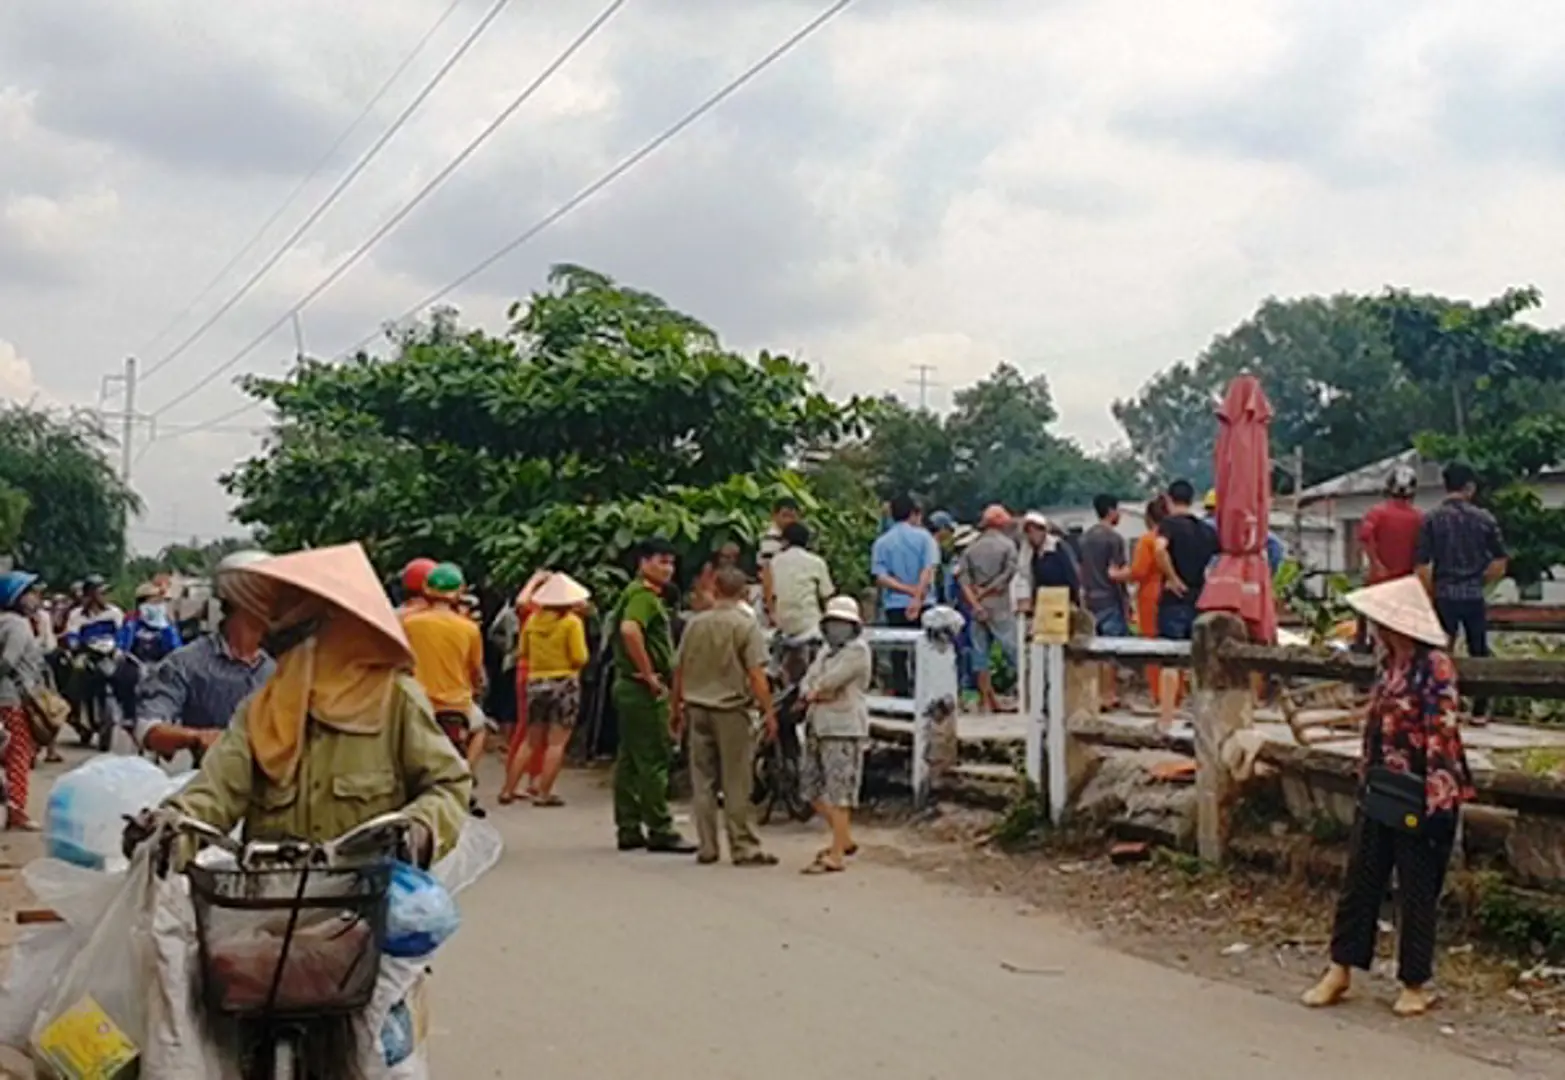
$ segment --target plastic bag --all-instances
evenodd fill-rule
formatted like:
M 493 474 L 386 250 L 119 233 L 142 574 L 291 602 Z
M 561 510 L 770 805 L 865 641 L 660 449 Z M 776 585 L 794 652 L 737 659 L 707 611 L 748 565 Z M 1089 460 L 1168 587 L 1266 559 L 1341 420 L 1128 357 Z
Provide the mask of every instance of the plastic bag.
M 429 956 L 459 928 L 460 916 L 450 892 L 432 875 L 406 863 L 397 863 L 393 868 L 390 885 L 384 953 L 395 957 L 413 959 Z
M 147 989 L 158 979 L 152 944 L 152 920 L 159 884 L 154 872 L 150 850 L 144 846 L 126 874 L 118 879 L 118 891 L 76 955 L 47 993 L 30 1032 L 30 1040 L 36 1052 L 47 1039 L 48 1029 L 58 1019 L 83 1007 L 90 1000 L 137 1048 L 144 1048 L 147 1031 Z
M 53 786 L 46 805 L 44 835 L 46 852 L 50 857 L 91 869 L 115 869 L 125 867 L 121 844 L 126 817 L 155 806 L 182 787 L 189 776 L 171 777 L 152 762 L 136 756 L 102 755 L 60 776 Z

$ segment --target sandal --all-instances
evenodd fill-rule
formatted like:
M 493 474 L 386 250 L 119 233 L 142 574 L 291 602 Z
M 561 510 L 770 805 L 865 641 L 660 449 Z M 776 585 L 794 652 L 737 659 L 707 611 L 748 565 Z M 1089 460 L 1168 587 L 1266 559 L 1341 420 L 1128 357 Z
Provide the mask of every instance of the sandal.
M 856 842 L 848 846 L 844 852 L 845 856 L 850 857 L 856 856 L 859 852 L 859 846 Z M 831 848 L 827 847 L 819 850 L 816 854 L 816 859 L 824 859 L 831 855 Z
M 805 875 L 813 876 L 844 872 L 846 868 L 844 864 L 832 862 L 824 856 L 819 856 L 800 872 Z
M 733 860 L 734 866 L 743 868 L 764 867 L 772 867 L 778 865 L 779 860 L 776 856 L 766 852 L 758 852 Z
M 545 796 L 540 796 L 536 797 L 532 800 L 535 807 L 544 808 L 556 808 L 566 806 L 565 801 L 560 796 L 553 794 Z

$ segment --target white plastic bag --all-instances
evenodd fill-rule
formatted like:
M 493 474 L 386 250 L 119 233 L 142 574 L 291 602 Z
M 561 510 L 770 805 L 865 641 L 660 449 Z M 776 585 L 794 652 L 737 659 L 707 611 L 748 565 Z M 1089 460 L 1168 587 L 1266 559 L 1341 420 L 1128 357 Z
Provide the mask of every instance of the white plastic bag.
M 198 975 L 194 914 L 182 878 L 177 889 L 173 877 L 159 893 L 154 915 L 157 982 L 148 1002 L 149 1030 L 143 1049 L 143 1076 L 155 1076 L 162 1080 L 238 1080 L 237 1070 L 208 1039 L 194 1008 Z M 381 970 L 370 1007 L 355 1021 L 360 1067 L 368 1080 L 429 1080 L 426 1047 L 416 1047 L 412 1056 L 394 1067 L 386 1066 L 381 1032 L 393 1007 L 407 997 L 426 970 L 426 960 L 402 960 L 387 956 L 382 959 Z M 431 873 L 454 897 L 495 866 L 503 851 L 503 841 L 494 826 L 468 818 L 454 850 L 432 868 Z
M 154 873 L 151 846 L 144 846 L 120 881 L 118 891 L 67 968 L 50 987 L 30 1031 L 34 1047 L 50 1024 L 90 996 L 138 1048 L 144 1048 L 147 1031 L 147 989 L 157 978 L 152 946 L 152 917 L 159 882 Z
M 156 806 L 181 787 L 188 777 L 171 777 L 151 761 L 136 756 L 102 755 L 60 776 L 51 788 L 45 812 L 45 850 L 51 857 L 91 869 L 116 869 L 125 866 L 121 844 L 126 817 Z

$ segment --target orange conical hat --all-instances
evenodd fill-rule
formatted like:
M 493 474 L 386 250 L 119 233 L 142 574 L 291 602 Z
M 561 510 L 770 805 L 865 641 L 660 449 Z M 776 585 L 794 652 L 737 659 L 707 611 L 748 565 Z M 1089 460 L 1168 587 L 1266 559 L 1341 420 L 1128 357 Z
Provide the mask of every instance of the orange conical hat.
M 289 586 L 326 601 L 361 621 L 391 644 L 410 665 L 413 661 L 412 650 L 401 624 L 361 544 L 356 542 L 337 546 L 300 551 L 267 559 L 242 567 L 234 572 Z
M 1422 582 L 1416 576 L 1407 576 L 1357 590 L 1344 597 L 1346 603 L 1370 621 L 1432 646 L 1447 649 L 1451 640 L 1442 627 Z

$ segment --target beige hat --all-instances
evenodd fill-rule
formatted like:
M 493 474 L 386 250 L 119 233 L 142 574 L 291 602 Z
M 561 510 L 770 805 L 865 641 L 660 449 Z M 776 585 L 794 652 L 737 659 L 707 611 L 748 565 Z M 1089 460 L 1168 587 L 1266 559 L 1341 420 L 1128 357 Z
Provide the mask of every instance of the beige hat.
M 857 625 L 862 625 L 862 617 L 857 600 L 850 596 L 837 596 L 830 600 L 827 604 L 823 615 L 824 619 L 832 619 L 851 623 Z
M 1368 620 L 1426 644 L 1441 648 L 1447 648 L 1451 641 L 1441 625 L 1422 582 L 1417 577 L 1408 576 L 1353 591 L 1344 598 L 1348 605 Z
M 1023 518 L 1023 525 L 1046 529 L 1050 528 L 1050 523 L 1047 517 L 1042 513 L 1038 511 L 1028 511 Z
M 551 608 L 571 608 L 588 601 L 592 595 L 589 590 L 566 573 L 558 572 L 550 575 L 546 582 L 539 587 L 533 595 L 532 602 L 540 607 Z

